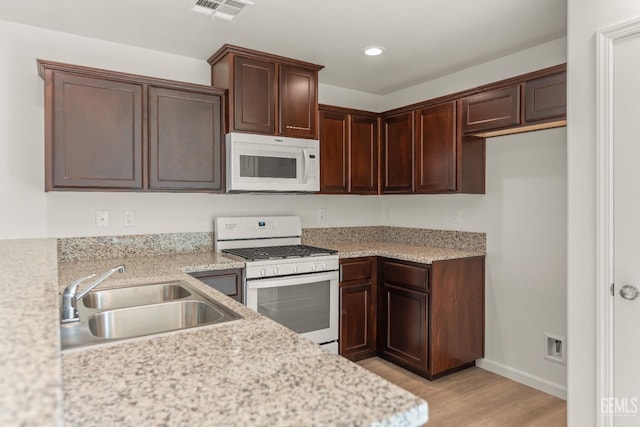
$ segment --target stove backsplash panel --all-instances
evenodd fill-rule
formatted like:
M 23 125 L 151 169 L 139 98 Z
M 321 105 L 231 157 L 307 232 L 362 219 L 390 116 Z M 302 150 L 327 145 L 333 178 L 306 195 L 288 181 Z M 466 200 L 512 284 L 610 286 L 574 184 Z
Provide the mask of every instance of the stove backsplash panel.
M 180 253 L 203 252 L 213 252 L 213 232 L 193 232 L 191 233 L 178 233 L 110 236 L 63 238 L 58 239 L 58 258 L 59 262 L 74 261 L 80 261 L 158 255 L 167 255 Z

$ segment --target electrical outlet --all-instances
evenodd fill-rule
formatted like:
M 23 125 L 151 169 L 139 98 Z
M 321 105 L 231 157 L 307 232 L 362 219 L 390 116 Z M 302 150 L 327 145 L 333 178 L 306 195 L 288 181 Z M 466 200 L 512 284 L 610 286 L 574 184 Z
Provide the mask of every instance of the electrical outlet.
M 320 221 L 326 221 L 326 209 L 324 208 L 318 208 L 317 211 L 317 220 Z
M 563 364 L 566 364 L 566 338 L 558 336 L 547 333 L 545 333 L 545 358 L 552 361 Z
M 107 228 L 109 225 L 109 211 L 96 210 L 95 215 L 95 224 L 96 228 Z
M 386 214 L 387 220 L 391 220 L 392 218 L 392 210 L 389 206 L 387 209 L 386 207 Z
M 123 225 L 126 227 L 131 227 L 135 226 L 135 211 L 129 210 L 125 211 L 124 210 L 123 221 Z
M 455 224 L 460 224 L 462 219 L 462 211 L 458 209 L 453 209 L 452 212 L 452 223 Z

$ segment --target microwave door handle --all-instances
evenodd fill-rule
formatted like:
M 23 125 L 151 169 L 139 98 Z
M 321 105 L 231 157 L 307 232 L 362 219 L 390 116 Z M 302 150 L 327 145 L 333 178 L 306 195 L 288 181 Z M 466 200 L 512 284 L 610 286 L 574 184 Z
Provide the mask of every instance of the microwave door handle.
M 303 183 L 307 183 L 310 169 L 310 162 L 308 150 L 305 148 L 302 149 L 304 161 L 303 162 Z

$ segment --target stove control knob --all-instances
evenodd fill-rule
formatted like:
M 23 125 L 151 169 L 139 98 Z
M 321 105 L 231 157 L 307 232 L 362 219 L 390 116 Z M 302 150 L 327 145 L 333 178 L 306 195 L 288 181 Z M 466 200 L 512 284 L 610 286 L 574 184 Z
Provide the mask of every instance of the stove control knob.
M 274 267 L 273 272 L 274 275 L 277 275 L 279 271 L 278 268 L 279 267 Z
M 267 272 L 265 268 L 262 268 L 260 271 L 260 275 L 263 277 L 265 277 L 267 274 Z
M 323 269 L 326 270 L 328 269 L 328 265 L 327 262 L 324 262 L 323 265 Z
M 317 270 L 317 266 L 316 264 L 312 264 L 311 269 L 311 270 L 315 272 Z
M 293 266 L 292 269 L 293 273 L 297 273 L 298 271 L 298 266 Z

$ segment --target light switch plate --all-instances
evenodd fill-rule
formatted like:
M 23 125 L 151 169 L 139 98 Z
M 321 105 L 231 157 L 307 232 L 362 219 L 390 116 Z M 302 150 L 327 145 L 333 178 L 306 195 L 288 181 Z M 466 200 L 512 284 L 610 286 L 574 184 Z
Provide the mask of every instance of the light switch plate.
M 123 225 L 126 227 L 131 227 L 135 226 L 135 211 L 131 210 L 125 210 L 123 216 Z

